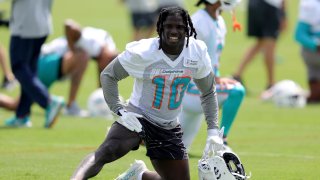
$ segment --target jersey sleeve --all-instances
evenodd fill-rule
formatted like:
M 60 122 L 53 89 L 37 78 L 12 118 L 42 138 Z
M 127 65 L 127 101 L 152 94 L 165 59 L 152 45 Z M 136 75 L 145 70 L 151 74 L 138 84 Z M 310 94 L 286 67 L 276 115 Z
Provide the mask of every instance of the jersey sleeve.
M 131 76 L 135 78 L 142 78 L 144 69 L 144 65 L 141 61 L 141 60 L 140 56 L 129 51 L 125 51 L 118 56 L 119 60 L 120 63 L 123 67 L 128 73 Z
M 126 45 L 126 50 L 117 57 L 119 57 L 119 61 L 123 67 L 128 73 L 131 76 L 135 78 L 142 78 L 145 68 L 151 64 L 155 58 L 154 52 L 155 53 L 153 45 L 153 41 L 154 40 L 150 39 L 148 40 L 143 40 L 131 42 Z
M 197 74 L 193 77 L 196 79 L 200 79 L 206 77 L 212 70 L 211 61 L 208 52 L 207 53 L 207 48 L 204 42 L 202 41 L 197 40 L 197 41 L 200 46 L 200 52 L 199 50 L 200 55 L 199 57 L 201 58 L 198 69 Z

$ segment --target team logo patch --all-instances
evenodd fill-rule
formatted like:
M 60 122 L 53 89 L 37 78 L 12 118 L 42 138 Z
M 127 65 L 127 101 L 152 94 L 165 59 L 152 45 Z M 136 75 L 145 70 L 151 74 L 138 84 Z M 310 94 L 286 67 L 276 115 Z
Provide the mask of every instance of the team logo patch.
M 198 65 L 198 61 L 196 60 L 188 59 L 184 59 L 184 65 L 185 67 L 189 67 L 196 68 Z

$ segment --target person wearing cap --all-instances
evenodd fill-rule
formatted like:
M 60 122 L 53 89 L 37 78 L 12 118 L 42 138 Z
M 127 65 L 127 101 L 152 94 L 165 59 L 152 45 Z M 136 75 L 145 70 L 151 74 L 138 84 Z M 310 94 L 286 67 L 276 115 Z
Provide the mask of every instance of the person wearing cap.
M 216 89 L 218 97 L 219 106 L 222 111 L 222 117 L 220 123 L 220 127 L 224 127 L 223 139 L 226 146 L 227 142 L 227 137 L 231 128 L 232 124 L 235 119 L 245 94 L 245 89 L 239 82 L 233 79 L 225 77 L 221 77 L 219 69 L 221 53 L 225 44 L 225 38 L 227 31 L 225 22 L 221 14 L 222 11 L 231 11 L 238 4 L 240 0 L 200 0 L 195 6 L 199 6 L 204 3 L 204 8 L 197 11 L 191 17 L 196 30 L 198 39 L 204 41 L 208 48 L 208 52 L 211 60 L 213 71 L 215 73 Z M 203 111 L 200 104 L 200 93 L 194 83 L 190 83 L 182 103 L 183 107 L 179 118 L 184 132 L 183 136 L 183 140 L 187 148 L 189 149 L 194 139 L 200 128 L 203 117 Z

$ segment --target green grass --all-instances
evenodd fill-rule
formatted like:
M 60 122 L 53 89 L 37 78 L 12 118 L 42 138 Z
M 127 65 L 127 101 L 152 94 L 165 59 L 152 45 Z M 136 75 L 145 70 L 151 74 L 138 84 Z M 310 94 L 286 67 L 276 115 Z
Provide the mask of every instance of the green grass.
M 229 139 L 231 146 L 240 157 L 247 171 L 252 171 L 252 180 L 312 180 L 319 179 L 320 145 L 320 126 L 319 105 L 311 105 L 301 109 L 276 108 L 272 103 L 264 103 L 259 100 L 258 96 L 265 87 L 265 73 L 262 59 L 259 55 L 255 61 L 247 70 L 244 77 L 250 93 L 245 99 L 230 134 Z M 84 156 L 97 148 L 104 138 L 108 127 L 113 121 L 96 118 L 80 119 L 61 116 L 55 127 L 49 130 L 43 128 L 44 111 L 34 104 L 32 117 L 33 129 L 10 129 L 0 126 L 0 179 L 68 179 Z M 108 1 L 98 0 L 94 1 L 60 0 L 55 0 L 53 10 L 54 32 L 48 39 L 52 39 L 61 35 L 63 31 L 62 24 L 65 18 L 73 18 L 85 26 L 90 25 L 108 30 L 113 36 L 119 50 L 123 50 L 126 43 L 131 39 L 131 30 L 130 23 L 126 9 L 119 1 Z M 293 34 L 298 5 L 298 0 L 287 1 L 289 5 L 288 18 L 290 18 L 288 30 L 282 35 L 279 41 L 277 55 L 276 80 L 292 79 L 307 89 L 305 69 L 299 53 L 299 46 L 293 41 Z M 236 68 L 244 52 L 253 41 L 247 38 L 244 31 L 235 33 L 229 30 L 227 45 L 222 57 L 222 75 L 230 75 Z M 152 169 L 150 162 L 145 155 L 146 151 L 142 146 L 138 151 L 133 152 L 114 163 L 107 165 L 95 179 L 112 179 L 128 168 L 130 163 L 137 159 L 141 159 L 145 161 L 150 169 Z M 78 100 L 81 106 L 85 109 L 88 96 L 97 87 L 97 79 L 95 63 L 91 62 L 83 81 Z M 197 162 L 202 152 L 206 135 L 204 122 L 202 128 L 192 147 L 190 154 L 190 166 L 192 179 L 197 179 Z M 69 82 L 58 82 L 51 88 L 50 92 L 67 97 Z M 128 99 L 133 81 L 129 78 L 120 84 L 121 95 Z M 8 29 L 0 28 L 1 44 L 8 48 L 9 34 Z M 6 119 L 12 116 L 12 112 L 0 109 L 0 125 Z M 237 12 L 239 21 L 245 26 L 245 12 L 240 8 Z M 195 1 L 187 0 L 187 7 L 191 13 L 195 11 Z M 7 16 L 10 9 L 10 1 L 6 1 L 1 4 L 1 8 L 7 10 Z M 225 12 L 228 28 L 231 28 L 231 17 Z M 14 92 L 2 92 L 16 97 L 19 93 L 18 87 Z

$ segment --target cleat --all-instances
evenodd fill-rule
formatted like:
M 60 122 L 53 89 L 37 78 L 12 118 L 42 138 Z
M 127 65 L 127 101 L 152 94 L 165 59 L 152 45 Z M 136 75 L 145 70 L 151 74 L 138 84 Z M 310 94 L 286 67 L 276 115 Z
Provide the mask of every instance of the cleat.
M 27 116 L 23 118 L 18 118 L 14 116 L 14 117 L 11 118 L 5 121 L 5 126 L 9 127 L 13 127 L 17 128 L 21 127 L 25 127 L 29 128 L 32 127 L 32 124 L 30 120 L 29 116 Z
M 65 107 L 63 113 L 65 114 L 63 115 L 72 116 L 80 117 L 82 118 L 89 117 L 89 115 L 88 111 L 84 110 L 81 109 L 76 102 L 73 102 L 70 107 L 65 106 L 67 107 Z
M 55 123 L 60 112 L 64 106 L 64 99 L 61 97 L 55 96 L 51 96 L 51 101 L 48 106 L 46 110 L 45 128 L 52 128 Z
M 142 160 L 135 160 L 135 162 L 131 165 L 129 169 L 117 177 L 115 180 L 138 180 L 139 175 L 143 172 L 148 170 L 145 164 Z

